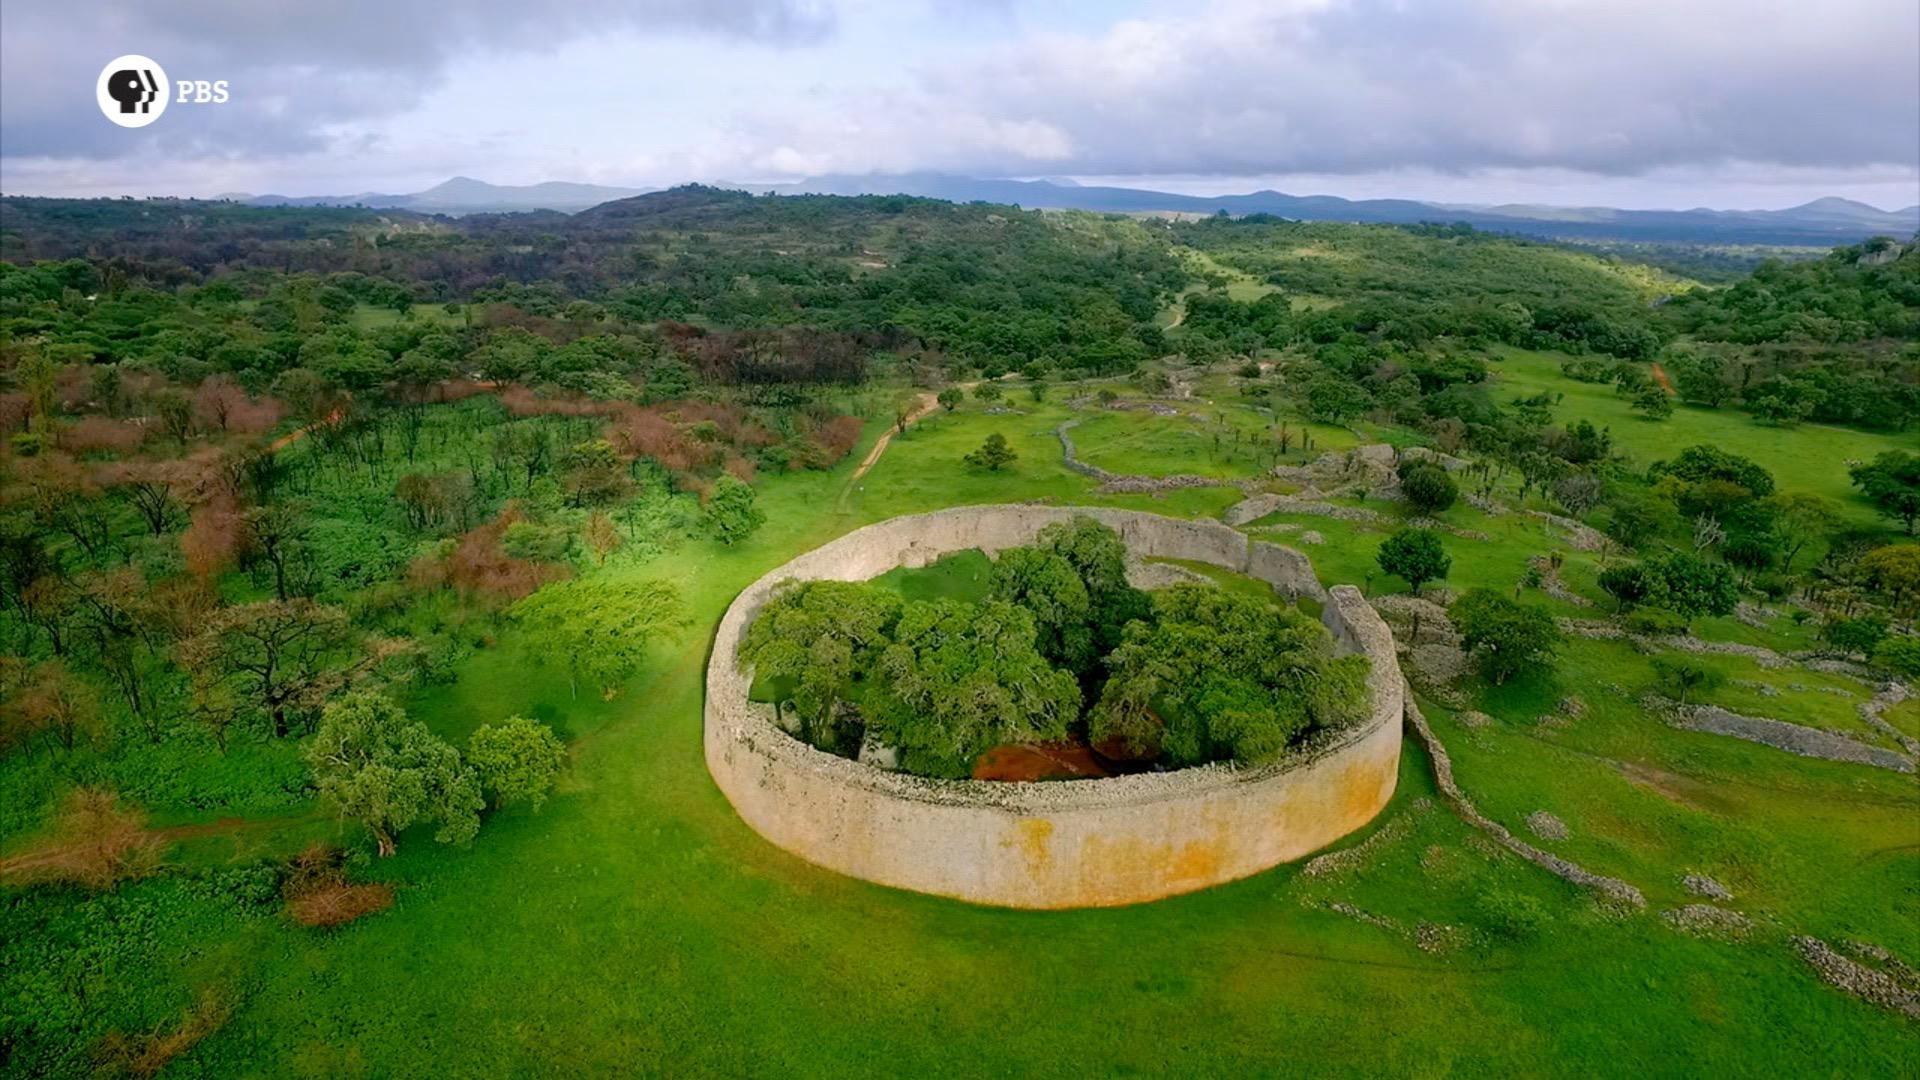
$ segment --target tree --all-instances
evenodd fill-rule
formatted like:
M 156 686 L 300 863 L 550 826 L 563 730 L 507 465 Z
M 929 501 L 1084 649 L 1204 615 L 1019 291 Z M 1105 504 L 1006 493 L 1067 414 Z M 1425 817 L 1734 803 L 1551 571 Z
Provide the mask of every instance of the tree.
M 1897 450 L 1889 450 L 1879 454 L 1871 462 L 1852 465 L 1849 471 L 1851 481 L 1882 515 L 1902 521 L 1909 536 L 1914 535 L 1916 519 L 1920 517 L 1920 455 Z
M 1461 633 L 1463 645 L 1481 673 L 1490 682 L 1498 686 L 1525 669 L 1550 669 L 1563 637 L 1552 615 L 1542 606 L 1520 602 L 1492 589 L 1474 588 L 1453 603 L 1448 611 L 1455 627 Z
M 1598 583 L 1601 589 L 1616 599 L 1619 611 L 1623 612 L 1645 601 L 1654 589 L 1647 570 L 1639 564 L 1625 564 L 1608 567 L 1598 575 Z
M 1669 697 L 1685 705 L 1691 694 L 1716 688 L 1725 681 L 1725 677 L 1719 670 L 1689 656 L 1655 656 L 1650 662 L 1656 677 L 1656 686 Z
M 964 399 L 963 392 L 957 387 L 947 387 L 939 392 L 936 397 L 937 403 L 949 413 L 953 412 Z
M 1677 520 L 1670 505 L 1664 500 L 1655 498 L 1619 495 L 1610 502 L 1604 528 L 1607 535 L 1627 548 L 1637 548 L 1664 530 L 1673 526 Z
M 1634 393 L 1632 407 L 1651 420 L 1665 420 L 1673 414 L 1674 408 L 1671 398 L 1665 390 L 1657 385 L 1649 385 Z
M 964 462 L 973 467 L 998 472 L 1017 459 L 1017 454 L 1009 445 L 1004 435 L 996 432 L 989 435 L 978 450 L 964 456 Z
M 1417 596 L 1421 587 L 1427 581 L 1444 579 L 1451 569 L 1451 560 L 1442 546 L 1437 531 L 1420 528 L 1401 528 L 1383 542 L 1376 555 L 1376 561 L 1383 571 L 1407 581 L 1413 594 Z
M 596 510 L 589 517 L 581 535 L 587 547 L 594 553 L 597 564 L 604 565 L 608 556 L 622 545 L 623 540 L 614 522 L 606 513 Z
M 1729 564 L 1741 570 L 1743 583 L 1751 581 L 1753 575 L 1770 567 L 1779 556 L 1783 547 L 1780 537 L 1775 532 L 1769 530 L 1742 532 L 1732 537 L 1723 547 L 1722 556 Z
M 496 807 L 516 802 L 528 802 L 536 812 L 543 804 L 557 777 L 565 758 L 565 749 L 560 739 L 547 725 L 519 716 L 513 716 L 496 725 L 483 725 L 470 736 L 467 756 L 482 789 L 491 796 Z
M 858 749 L 858 733 L 840 724 L 841 704 L 849 698 L 857 677 L 873 668 L 880 652 L 889 642 L 902 605 L 897 593 L 865 583 L 812 581 L 781 586 L 749 627 L 742 644 L 741 660 L 754 668 L 756 683 L 774 695 L 776 709 L 791 704 L 803 739 L 822 749 L 851 752 Z
M 78 744 L 98 741 L 105 732 L 97 694 L 58 659 L 45 661 L 28 668 L 27 666 L 0 661 L 0 737 L 0 747 L 22 741 L 42 732 L 61 748 L 71 752 Z
M 990 403 L 998 401 L 1003 397 L 1003 391 L 999 384 L 991 379 L 978 384 L 973 393 L 978 400 Z
M 1150 597 L 1126 582 L 1126 545 L 1115 530 L 1086 516 L 1077 516 L 1070 521 L 1052 524 L 1041 530 L 1032 546 L 1008 549 L 997 559 L 989 586 L 990 596 L 1024 606 L 1035 618 L 1041 655 L 1084 678 L 1098 672 L 1098 660 L 1118 644 L 1125 626 L 1132 620 L 1152 617 Z
M 1097 744 L 1120 740 L 1136 756 L 1157 750 L 1174 764 L 1189 765 L 1218 759 L 1260 764 L 1276 759 L 1311 729 L 1339 729 L 1356 721 L 1366 711 L 1366 658 L 1335 655 L 1331 637 L 1319 623 L 1300 612 L 1243 594 L 1203 585 L 1179 585 L 1153 594 L 1155 618 L 1131 622 L 1107 662 L 1112 673 L 1089 720 L 1089 738 Z
M 288 735 L 292 718 L 313 715 L 328 691 L 338 684 L 339 673 L 328 669 L 347 654 L 354 636 L 344 612 L 306 599 L 263 601 L 220 609 L 209 618 L 204 629 L 179 645 L 179 662 L 204 683 L 231 682 L 270 717 L 275 736 Z
M 707 531 L 728 547 L 749 536 L 765 522 L 765 514 L 756 506 L 756 493 L 750 485 L 729 474 L 722 474 L 715 483 L 702 508 L 702 519 Z
M 1859 559 L 1858 568 L 1869 584 L 1885 593 L 1892 607 L 1904 608 L 1909 599 L 1920 598 L 1920 544 L 1883 545 L 1868 552 Z
M 1732 611 L 1738 600 L 1738 590 L 1731 570 L 1724 564 L 1712 562 L 1687 552 L 1671 552 L 1648 559 L 1641 564 L 1648 573 L 1651 586 L 1647 601 L 1655 606 L 1671 611 L 1687 620 L 1703 615 L 1725 615 Z
M 1846 618 L 1828 618 L 1821 627 L 1820 637 L 1843 655 L 1857 655 L 1863 658 L 1871 658 L 1882 640 L 1886 638 L 1889 628 L 1887 620 L 1877 614 Z
M 436 839 L 442 842 L 470 841 L 479 829 L 478 811 L 484 806 L 479 783 L 452 746 L 431 733 L 424 724 L 408 720 L 401 708 L 382 696 L 354 692 L 325 707 L 316 736 L 303 754 L 321 796 L 334 803 L 342 817 L 360 822 L 374 834 L 381 857 L 394 855 L 398 833 L 417 822 L 437 822 Z
M 1751 460 L 1711 446 L 1697 445 L 1685 449 L 1673 459 L 1656 462 L 1648 472 L 1654 480 L 1667 475 L 1693 485 L 1714 480 L 1726 481 L 1745 489 L 1750 497 L 1765 498 L 1775 491 L 1774 479 L 1766 469 Z
M 678 588 L 665 581 L 619 582 L 603 577 L 563 581 L 548 585 L 515 604 L 508 613 L 524 630 L 524 643 L 537 664 L 557 658 L 567 666 L 570 692 L 576 696 L 581 677 L 600 687 L 603 697 L 610 700 L 643 664 L 650 644 L 687 624 Z
M 1809 541 L 1825 534 L 1837 523 L 1838 518 L 1831 502 L 1823 497 L 1809 493 L 1791 492 L 1774 495 L 1769 501 L 1769 507 L 1781 530 L 1783 571 L 1791 573 L 1793 561 Z
M 1920 637 L 1909 634 L 1889 635 L 1881 641 L 1875 651 L 1873 658 L 1875 665 L 1907 680 L 1920 679 Z
M 898 749 L 902 766 L 909 772 L 935 777 L 965 777 L 979 756 L 996 745 L 1063 739 L 1080 708 L 1080 688 L 1070 673 L 1052 669 L 1036 649 L 1033 619 L 1024 609 L 996 600 L 976 605 L 945 601 L 906 604 L 877 666 L 881 685 L 870 705 L 867 729 L 882 742 Z
M 1415 508 L 1428 515 L 1440 513 L 1452 506 L 1458 497 L 1457 485 L 1444 469 L 1434 464 L 1422 464 L 1406 472 L 1401 481 L 1401 493 Z

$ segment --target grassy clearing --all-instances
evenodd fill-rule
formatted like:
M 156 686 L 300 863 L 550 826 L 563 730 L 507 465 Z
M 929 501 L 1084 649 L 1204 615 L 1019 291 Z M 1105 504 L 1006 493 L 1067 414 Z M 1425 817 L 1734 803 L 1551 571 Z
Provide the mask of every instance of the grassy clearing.
M 1920 434 L 1882 434 L 1808 423 L 1789 429 L 1765 425 L 1736 410 L 1679 405 L 1670 421 L 1652 422 L 1638 413 L 1608 385 L 1584 383 L 1563 377 L 1559 370 L 1563 355 L 1502 348 L 1495 366 L 1495 390 L 1504 397 L 1523 397 L 1543 392 L 1561 396 L 1553 411 L 1564 421 L 1583 418 L 1611 429 L 1616 445 L 1644 466 L 1693 444 L 1711 445 L 1750 458 L 1773 472 L 1780 490 L 1815 493 L 1834 499 L 1848 516 L 1862 521 L 1875 520 L 1873 508 L 1853 492 L 1846 472 L 1848 460 L 1866 460 L 1887 449 L 1920 449 Z

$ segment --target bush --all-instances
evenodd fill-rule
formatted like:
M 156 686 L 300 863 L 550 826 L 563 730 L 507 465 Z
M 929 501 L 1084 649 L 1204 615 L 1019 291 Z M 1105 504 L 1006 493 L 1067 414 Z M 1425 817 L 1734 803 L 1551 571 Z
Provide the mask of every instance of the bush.
M 1449 614 L 1477 668 L 1486 680 L 1498 686 L 1523 670 L 1549 670 L 1563 638 L 1554 617 L 1542 606 L 1522 603 L 1491 589 L 1475 588 L 1451 605 Z
M 1423 464 L 1408 471 L 1401 480 L 1401 492 L 1409 503 L 1427 515 L 1439 513 L 1451 507 L 1458 498 L 1458 488 L 1453 480 L 1441 466 L 1430 464 Z
M 1524 940 L 1535 936 L 1549 919 L 1549 912 L 1540 901 L 1529 895 L 1502 890 L 1493 890 L 1481 895 L 1476 904 L 1476 914 L 1481 925 L 1496 937 L 1512 940 Z
M 496 806 L 525 801 L 538 811 L 554 783 L 565 757 L 563 744 L 548 726 L 523 717 L 513 716 L 497 725 L 482 725 L 470 737 L 467 759 L 478 775 L 482 787 Z
M 1429 529 L 1403 528 L 1390 535 L 1377 551 L 1376 560 L 1381 569 L 1408 582 L 1413 593 L 1417 596 L 1421 585 L 1430 580 L 1444 579 L 1451 567 L 1451 560 L 1441 544 L 1438 534 Z
M 1902 634 L 1886 637 L 1880 642 L 1873 655 L 1875 665 L 1905 679 L 1920 678 L 1920 636 Z
M 1688 627 L 1688 620 L 1670 612 L 1655 610 L 1639 610 L 1625 617 L 1624 624 L 1629 633 L 1651 636 L 1664 636 L 1685 633 Z
M 1659 656 L 1652 659 L 1651 665 L 1655 673 L 1656 687 L 1666 696 L 1684 704 L 1692 694 L 1712 690 L 1723 684 L 1726 678 L 1720 671 L 1688 656 Z

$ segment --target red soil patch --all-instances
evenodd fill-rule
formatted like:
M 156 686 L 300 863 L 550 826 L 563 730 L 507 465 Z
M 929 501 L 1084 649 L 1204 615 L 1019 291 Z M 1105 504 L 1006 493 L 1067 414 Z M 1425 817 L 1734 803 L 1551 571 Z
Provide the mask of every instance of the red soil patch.
M 1676 390 L 1663 366 L 1657 362 L 1652 362 L 1651 367 L 1651 377 L 1668 395 L 1678 395 Z
M 974 779 L 1010 782 L 1025 782 L 1052 779 L 1095 778 L 1112 775 L 1092 750 L 1083 744 L 1071 742 L 1040 744 L 1011 744 L 993 748 L 977 759 L 972 774 Z

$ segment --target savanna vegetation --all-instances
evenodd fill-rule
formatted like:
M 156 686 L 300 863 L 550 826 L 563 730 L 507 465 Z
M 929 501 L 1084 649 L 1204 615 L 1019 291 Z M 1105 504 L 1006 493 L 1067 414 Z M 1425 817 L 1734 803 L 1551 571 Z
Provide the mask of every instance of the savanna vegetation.
M 426 215 L 198 202 L 0 199 L 0 1068 L 11 1073 L 360 1074 L 646 1071 L 681 1073 L 1660 1072 L 1706 1060 L 1731 1073 L 1908 1075 L 1917 1067 L 1910 1019 L 1829 986 L 1792 943 L 1814 937 L 1894 983 L 1920 961 L 1920 791 L 1894 767 L 1800 755 L 1712 728 L 1712 711 L 1769 720 L 1911 759 L 1920 721 L 1904 687 L 1920 674 L 1915 245 L 1881 241 L 1697 282 L 1639 261 L 1446 226 L 1398 228 L 1223 219 L 1176 224 L 894 198 L 758 198 L 694 187 L 564 215 Z M 954 504 L 1040 500 L 1215 519 L 1250 496 L 1268 500 L 1240 528 L 1307 553 L 1323 581 L 1360 584 L 1394 626 L 1417 699 L 1481 812 L 1557 856 L 1637 885 L 1650 907 L 1626 912 L 1493 846 L 1440 798 L 1424 753 L 1410 744 L 1393 806 L 1324 860 L 1149 906 L 1039 915 L 972 908 L 838 878 L 777 852 L 736 819 L 700 764 L 701 675 L 713 623 L 740 587 L 857 525 Z M 997 560 L 959 559 L 904 578 L 790 590 L 754 627 L 761 689 L 797 736 L 844 755 L 884 744 L 920 773 L 966 776 L 996 746 L 1066 740 L 1107 747 L 1123 768 L 1269 759 L 1348 715 L 1358 671 L 1327 653 L 1314 614 L 1230 574 L 1148 596 L 1126 588 L 1107 537 L 1078 528 Z

